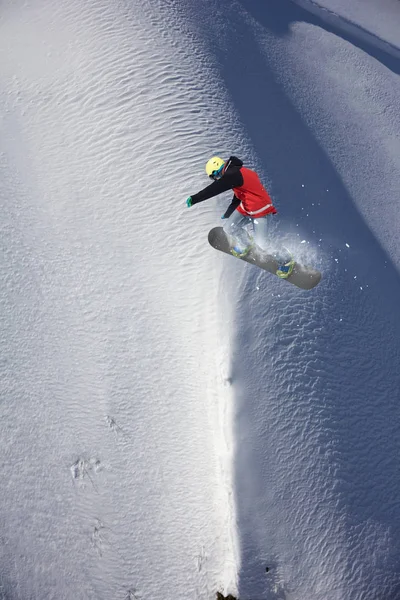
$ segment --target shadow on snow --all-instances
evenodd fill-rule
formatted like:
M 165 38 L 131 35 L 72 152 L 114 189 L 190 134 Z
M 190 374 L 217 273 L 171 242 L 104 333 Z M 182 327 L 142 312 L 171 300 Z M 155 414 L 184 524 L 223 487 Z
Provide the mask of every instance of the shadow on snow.
M 308 239 L 332 240 L 323 250 L 332 256 L 323 281 L 315 291 L 304 293 L 248 267 L 248 277 L 238 310 L 236 344 L 233 354 L 231 379 L 236 391 L 236 454 L 235 479 L 241 559 L 238 597 L 242 600 L 270 600 L 303 598 L 307 592 L 312 600 L 343 598 L 344 591 L 359 599 L 365 590 L 379 590 L 379 598 L 394 600 L 399 595 L 400 549 L 400 507 L 397 500 L 400 408 L 398 401 L 400 344 L 399 274 L 358 211 L 330 160 L 298 113 L 278 81 L 236 5 L 222 2 L 219 9 L 228 21 L 229 32 L 224 31 L 226 47 L 216 52 L 223 78 L 257 156 L 273 182 L 273 195 L 282 201 L 281 214 L 299 224 Z M 399 74 L 400 61 L 353 31 L 328 22 L 287 0 L 248 0 L 241 5 L 269 33 L 284 36 L 293 22 L 306 21 L 333 33 L 364 50 L 394 72 Z M 337 582 L 328 589 L 317 588 L 322 578 L 310 539 L 324 538 L 324 526 L 335 536 L 325 542 L 326 561 L 341 548 Z M 384 549 L 366 564 L 365 559 L 367 546 L 386 534 L 388 551 Z M 297 459 L 297 449 L 314 454 L 304 463 Z M 355 241 L 359 251 L 345 251 L 345 241 Z M 301 583 L 304 578 L 315 586 L 304 590 Z M 264 514 L 269 514 L 270 524 L 259 523 Z M 310 463 L 316 471 L 316 481 L 308 471 Z M 367 285 L 362 291 L 354 276 Z M 305 184 L 306 193 L 299 195 L 301 183 Z M 302 508 L 302 499 L 313 503 Z M 264 527 L 271 537 L 263 539 Z M 339 255 L 339 267 L 332 258 Z

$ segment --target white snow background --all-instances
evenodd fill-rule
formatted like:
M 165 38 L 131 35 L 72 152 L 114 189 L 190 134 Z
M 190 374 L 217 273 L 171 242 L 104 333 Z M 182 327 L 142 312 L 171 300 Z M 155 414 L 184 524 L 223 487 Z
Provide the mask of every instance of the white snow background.
M 374 1 L 206 0 L 3 0 L 0 4 L 0 193 L 1 197 L 0 598 L 4 600 L 80 599 L 113 600 L 209 600 L 219 591 L 246 600 L 398 600 L 400 596 L 400 279 L 399 202 L 400 10 L 395 0 Z M 208 184 L 203 165 L 212 154 L 237 155 L 262 175 L 280 212 L 272 233 L 285 239 L 298 256 L 323 270 L 323 282 L 309 293 L 209 248 L 207 236 L 229 201 L 230 195 L 187 209 L 184 199 Z

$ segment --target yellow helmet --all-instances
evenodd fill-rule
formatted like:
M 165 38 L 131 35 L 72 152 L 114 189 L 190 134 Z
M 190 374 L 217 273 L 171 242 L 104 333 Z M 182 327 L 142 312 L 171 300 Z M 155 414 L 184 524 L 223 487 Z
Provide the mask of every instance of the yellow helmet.
M 223 167 L 225 163 L 225 161 L 219 157 L 215 156 L 208 160 L 208 161 L 205 168 L 206 172 L 209 177 L 214 178 L 214 175 L 220 174 Z

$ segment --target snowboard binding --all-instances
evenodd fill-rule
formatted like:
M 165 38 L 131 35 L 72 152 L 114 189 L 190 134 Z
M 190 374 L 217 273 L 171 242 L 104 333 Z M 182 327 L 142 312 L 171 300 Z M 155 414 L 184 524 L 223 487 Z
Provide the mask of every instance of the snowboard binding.
M 276 272 L 276 274 L 279 278 L 284 279 L 288 278 L 292 272 L 295 265 L 295 262 L 292 258 L 291 260 L 283 265 L 280 266 Z
M 239 258 L 241 258 L 247 255 L 250 251 L 252 247 L 252 244 L 249 245 L 243 249 L 237 246 L 231 248 L 231 254 Z

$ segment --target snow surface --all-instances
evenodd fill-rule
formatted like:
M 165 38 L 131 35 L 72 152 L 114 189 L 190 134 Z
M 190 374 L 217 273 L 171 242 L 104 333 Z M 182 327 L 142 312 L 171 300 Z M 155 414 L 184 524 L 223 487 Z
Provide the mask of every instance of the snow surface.
M 3 257 L 1 263 L 1 402 L 0 587 L 3 599 L 208 600 L 219 590 L 245 600 L 397 600 L 400 596 L 400 450 L 399 183 L 400 161 L 399 4 L 388 0 L 362 12 L 363 3 L 340 0 L 292 3 L 288 0 L 220 0 L 118 0 L 4 0 L 0 8 L 0 142 Z M 321 268 L 325 278 L 313 292 L 304 292 L 211 249 L 206 242 L 207 230 L 218 222 L 229 195 L 186 210 L 184 199 L 207 184 L 202 168 L 212 153 L 238 155 L 259 171 L 274 196 L 280 215 L 272 234 L 284 239 L 300 258 Z

